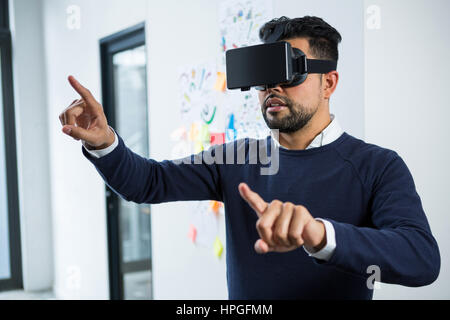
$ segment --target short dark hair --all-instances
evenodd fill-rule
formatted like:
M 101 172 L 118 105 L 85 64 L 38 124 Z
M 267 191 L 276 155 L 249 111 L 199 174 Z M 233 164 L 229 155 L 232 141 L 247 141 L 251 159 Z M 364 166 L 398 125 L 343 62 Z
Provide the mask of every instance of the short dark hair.
M 299 18 L 295 18 L 291 19 L 283 15 L 282 17 L 273 19 L 262 26 L 259 31 L 259 36 L 262 41 L 265 42 L 266 38 L 270 33 L 269 31 L 280 25 L 284 25 L 283 32 L 278 40 L 285 40 L 295 38 L 306 38 L 309 43 L 311 53 L 316 58 L 321 59 L 332 60 L 337 62 L 339 57 L 338 50 L 338 44 L 341 42 L 342 38 L 338 31 L 322 19 L 314 16 L 307 16 Z

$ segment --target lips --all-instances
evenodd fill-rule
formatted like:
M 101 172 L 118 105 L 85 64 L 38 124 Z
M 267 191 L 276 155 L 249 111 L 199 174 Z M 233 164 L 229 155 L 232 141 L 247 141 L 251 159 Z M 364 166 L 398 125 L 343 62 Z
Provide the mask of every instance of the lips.
M 286 105 L 281 99 L 275 98 L 271 98 L 266 101 L 266 107 L 268 108 L 273 107 L 277 107 L 286 106 Z
M 272 113 L 281 111 L 287 108 L 287 105 L 281 99 L 277 98 L 268 98 L 266 102 L 266 111 Z

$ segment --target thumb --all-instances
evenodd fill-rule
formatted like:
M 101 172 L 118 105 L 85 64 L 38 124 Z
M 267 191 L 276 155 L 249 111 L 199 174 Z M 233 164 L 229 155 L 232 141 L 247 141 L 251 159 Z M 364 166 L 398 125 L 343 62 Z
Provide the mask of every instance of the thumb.
M 260 239 L 258 239 L 255 243 L 254 247 L 255 251 L 259 254 L 263 254 L 267 253 L 271 251 L 269 246 L 264 240 Z
M 74 138 L 75 139 L 80 140 L 80 139 L 85 141 L 88 143 L 93 142 L 94 138 L 92 133 L 87 130 L 83 128 L 71 125 L 65 125 L 62 129 L 63 132 L 68 135 Z

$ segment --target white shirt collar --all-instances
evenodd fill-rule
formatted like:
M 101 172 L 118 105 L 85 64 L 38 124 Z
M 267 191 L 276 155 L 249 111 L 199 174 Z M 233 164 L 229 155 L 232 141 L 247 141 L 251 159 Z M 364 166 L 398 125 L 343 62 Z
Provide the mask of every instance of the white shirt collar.
M 331 119 L 331 123 L 320 133 L 316 136 L 313 140 L 305 149 L 309 149 L 323 146 L 332 142 L 338 139 L 342 135 L 343 131 L 339 123 L 334 114 L 330 114 Z M 281 148 L 288 149 L 281 145 L 271 130 L 271 135 L 274 142 L 276 146 Z

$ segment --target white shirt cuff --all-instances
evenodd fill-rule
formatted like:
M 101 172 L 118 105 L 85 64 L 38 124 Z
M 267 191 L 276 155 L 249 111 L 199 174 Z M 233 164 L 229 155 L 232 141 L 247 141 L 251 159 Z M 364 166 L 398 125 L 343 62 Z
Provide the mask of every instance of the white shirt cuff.
M 114 129 L 112 128 L 110 129 L 113 130 L 113 131 L 115 135 L 115 139 L 113 143 L 109 147 L 102 149 L 95 150 L 91 150 L 87 149 L 84 141 L 82 141 L 83 146 L 87 152 L 96 158 L 100 158 L 112 152 L 118 145 L 118 137 Z
M 326 232 L 326 238 L 327 242 L 325 246 L 320 250 L 316 252 L 312 252 L 311 250 L 307 250 L 305 246 L 303 246 L 304 250 L 308 253 L 308 255 L 317 259 L 328 261 L 331 257 L 333 254 L 336 247 L 336 242 L 335 231 L 333 226 L 332 223 L 326 220 L 320 218 L 316 218 L 316 220 L 322 221 L 324 224 Z

